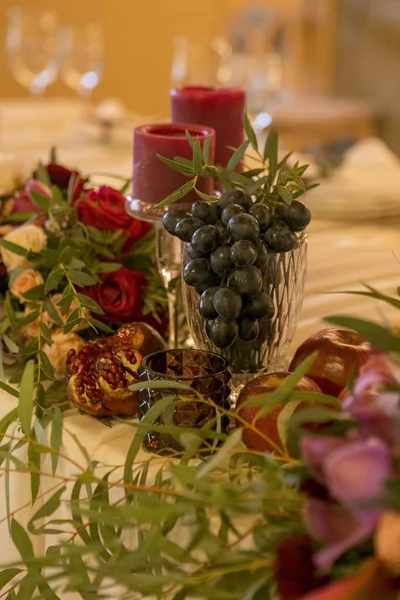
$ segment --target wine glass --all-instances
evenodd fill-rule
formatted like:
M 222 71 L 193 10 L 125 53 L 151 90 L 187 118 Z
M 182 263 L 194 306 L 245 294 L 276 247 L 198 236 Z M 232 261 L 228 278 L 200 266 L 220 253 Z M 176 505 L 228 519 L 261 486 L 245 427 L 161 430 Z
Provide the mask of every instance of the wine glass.
M 21 7 L 13 6 L 7 12 L 6 48 L 8 59 L 8 65 L 14 79 L 23 86 L 29 89 L 32 94 L 42 94 L 48 86 L 56 80 L 59 69 L 59 29 L 56 15 L 51 11 L 23 11 Z
M 102 78 L 103 73 L 104 51 L 104 45 L 103 32 L 100 25 L 94 23 L 81 27 L 65 27 L 62 32 L 62 52 L 63 58 L 61 75 L 65 84 L 82 96 L 86 97 L 90 97 L 94 88 L 98 86 Z
M 222 38 L 218 37 L 211 40 L 211 42 L 199 43 L 193 42 L 184 36 L 179 36 L 174 39 L 174 48 L 172 65 L 171 70 L 171 81 L 172 87 L 180 87 L 186 85 L 220 86 L 225 86 L 230 84 L 232 77 L 232 66 L 231 62 L 232 54 L 232 49 L 229 43 Z

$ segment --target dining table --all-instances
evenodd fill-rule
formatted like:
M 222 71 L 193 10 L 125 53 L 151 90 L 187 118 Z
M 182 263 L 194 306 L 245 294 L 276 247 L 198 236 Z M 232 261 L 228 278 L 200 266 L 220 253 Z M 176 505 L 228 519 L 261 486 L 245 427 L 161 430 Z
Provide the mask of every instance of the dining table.
M 361 291 L 364 282 L 387 294 L 396 294 L 400 281 L 400 211 L 398 216 L 371 220 L 349 220 L 313 218 L 308 230 L 308 260 L 306 286 L 301 316 L 291 347 L 292 351 L 307 337 L 328 325 L 324 320 L 327 315 L 349 315 L 384 323 L 387 318 L 394 323 L 400 321 L 400 312 L 391 306 L 367 297 L 345 293 L 349 291 Z M 58 161 L 85 173 L 114 174 L 130 177 L 132 168 L 132 151 L 131 130 L 106 141 L 96 134 L 96 128 L 91 121 L 89 127 L 82 119 L 84 109 L 77 100 L 46 100 L 40 107 L 30 100 L 0 102 L 0 153 L 23 155 L 31 159 L 46 160 L 50 147 L 57 145 Z M 101 419 L 82 414 L 74 407 L 64 413 L 62 454 L 65 458 L 60 459 L 58 473 L 72 480 L 80 464 L 84 468 L 88 458 L 108 466 L 123 465 L 135 432 L 131 424 L 122 422 L 104 424 Z M 17 520 L 25 527 L 40 505 L 40 500 L 32 506 L 28 473 L 12 473 L 8 481 L 10 507 Z M 0 565 L 9 564 L 20 557 L 9 536 L 5 487 L 7 478 L 1 473 L 0 486 Z M 16 399 L 2 390 L 0 396 L 0 419 L 16 406 Z M 44 554 L 52 536 L 33 536 L 32 541 L 35 553 Z M 41 478 L 40 497 L 46 499 L 46 490 L 51 490 L 57 482 L 49 475 Z M 135 460 L 145 462 L 149 455 L 143 449 Z M 62 596 L 63 600 L 71 600 L 80 596 L 69 593 Z M 140 117 L 136 121 L 142 123 L 147 119 Z

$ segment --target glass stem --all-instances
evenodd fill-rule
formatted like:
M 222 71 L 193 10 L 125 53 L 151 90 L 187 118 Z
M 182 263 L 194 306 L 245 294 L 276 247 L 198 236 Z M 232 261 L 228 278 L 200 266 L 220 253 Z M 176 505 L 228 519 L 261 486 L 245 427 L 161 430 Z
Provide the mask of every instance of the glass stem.
M 181 272 L 181 245 L 180 240 L 166 232 L 161 224 L 157 224 L 156 229 L 156 253 L 157 265 L 167 292 L 169 320 L 169 335 L 168 344 L 169 348 L 175 348 L 179 347 L 179 340 L 180 318 L 183 313 L 182 305 Z

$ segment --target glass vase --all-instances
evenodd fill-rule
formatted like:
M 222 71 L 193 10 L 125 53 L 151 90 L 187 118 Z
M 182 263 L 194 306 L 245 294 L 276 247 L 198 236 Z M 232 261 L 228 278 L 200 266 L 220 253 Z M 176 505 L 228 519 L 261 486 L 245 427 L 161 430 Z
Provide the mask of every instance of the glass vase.
M 304 232 L 299 235 L 296 247 L 291 252 L 281 253 L 270 253 L 267 264 L 262 268 L 263 284 L 262 291 L 268 294 L 273 302 L 275 310 L 273 318 L 260 320 L 260 334 L 254 342 L 245 342 L 238 337 L 230 347 L 223 349 L 217 348 L 209 338 L 206 332 L 206 321 L 199 313 L 199 296 L 194 287 L 189 286 L 183 282 L 183 298 L 188 325 L 196 347 L 210 351 L 217 352 L 229 360 L 231 372 L 234 376 L 232 382 L 236 389 L 261 372 L 277 370 L 286 370 L 288 366 L 288 350 L 298 323 L 303 300 L 306 275 L 307 253 L 307 234 Z M 182 254 L 183 260 L 183 269 L 190 260 L 187 251 L 187 246 L 185 243 Z

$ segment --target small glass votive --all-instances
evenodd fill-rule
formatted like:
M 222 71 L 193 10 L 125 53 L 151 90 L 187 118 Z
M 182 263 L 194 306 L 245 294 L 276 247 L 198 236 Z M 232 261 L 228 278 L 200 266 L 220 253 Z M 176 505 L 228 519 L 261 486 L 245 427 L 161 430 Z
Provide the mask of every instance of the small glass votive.
M 168 380 L 190 386 L 191 390 L 163 387 L 147 388 L 141 389 L 140 410 L 141 421 L 151 408 L 157 403 L 164 399 L 174 397 L 173 403 L 152 423 L 156 426 L 165 425 L 187 428 L 202 428 L 217 418 L 215 404 L 228 411 L 230 406 L 229 400 L 231 375 L 228 369 L 229 363 L 225 358 L 215 353 L 194 349 L 172 349 L 156 352 L 145 357 L 142 362 L 142 381 L 159 381 Z M 179 435 L 174 436 L 169 433 L 149 430 L 145 435 L 143 445 L 148 451 L 160 454 L 169 454 L 175 452 L 182 452 L 185 448 L 178 442 Z M 222 413 L 220 423 L 222 432 L 228 428 L 230 420 L 226 413 Z M 211 424 L 211 430 L 218 428 Z

